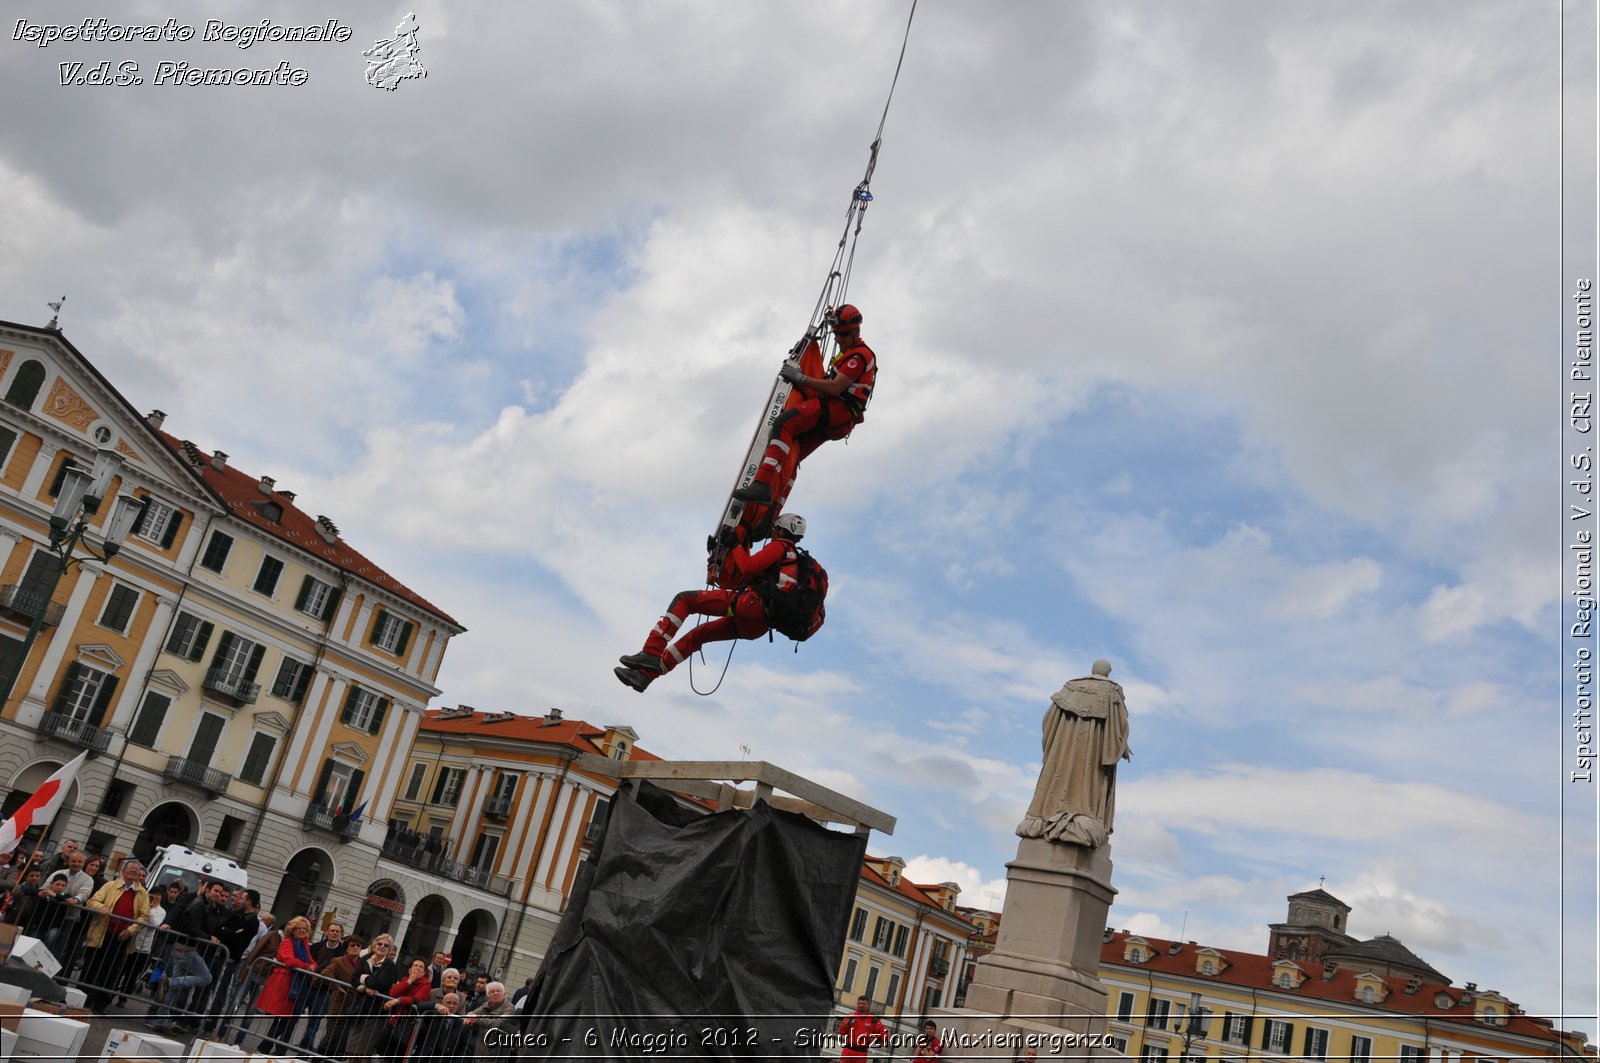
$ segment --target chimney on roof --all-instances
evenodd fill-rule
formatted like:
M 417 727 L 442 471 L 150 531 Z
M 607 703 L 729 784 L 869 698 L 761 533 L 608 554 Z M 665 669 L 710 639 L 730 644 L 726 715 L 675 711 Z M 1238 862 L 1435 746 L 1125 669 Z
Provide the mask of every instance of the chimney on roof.
M 327 543 L 332 544 L 337 542 L 339 535 L 339 531 L 335 524 L 326 515 L 317 515 L 315 527 L 318 533 Z
M 219 472 L 224 471 L 228 455 L 220 450 L 213 451 L 211 462 L 213 469 Z
M 1323 980 L 1330 980 L 1335 977 L 1338 970 L 1338 964 L 1329 960 L 1323 963 Z
M 166 414 L 158 409 L 154 409 L 146 415 L 147 422 L 152 429 L 159 430 L 163 427 Z
M 562 720 L 563 714 L 559 708 L 551 707 L 543 718 L 542 726 L 554 726 L 559 724 Z
M 282 490 L 277 493 L 286 500 L 292 503 L 296 496 L 295 492 L 286 490 Z
M 181 441 L 181 448 L 185 458 L 194 466 L 199 467 L 205 464 L 205 457 L 196 444 L 187 439 Z
M 261 476 L 257 487 L 262 494 L 270 496 L 273 492 L 275 485 L 275 479 L 267 476 Z
M 1419 977 L 1413 976 L 1407 980 L 1404 991 L 1407 995 L 1414 994 L 1419 991 L 1422 985 L 1422 981 Z
M 1116 932 L 1111 927 L 1105 927 L 1103 934 L 1103 943 L 1110 943 L 1114 938 Z
M 1173 956 L 1180 955 L 1182 948 L 1182 943 L 1175 941 L 1169 945 L 1169 947 L 1167 951 L 1168 955 Z

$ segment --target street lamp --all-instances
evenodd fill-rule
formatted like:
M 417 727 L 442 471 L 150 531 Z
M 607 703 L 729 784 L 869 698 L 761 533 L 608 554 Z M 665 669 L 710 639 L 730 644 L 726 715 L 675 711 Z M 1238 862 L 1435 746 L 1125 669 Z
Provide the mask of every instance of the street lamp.
M 51 601 L 62 577 L 70 566 L 84 559 L 73 556 L 79 545 L 93 559 L 107 563 L 118 553 L 128 534 L 145 511 L 148 499 L 120 496 L 106 525 L 100 549 L 96 550 L 86 537 L 91 519 L 97 512 L 124 459 L 113 450 L 103 448 L 98 451 L 92 468 L 87 472 L 73 464 L 64 469 L 54 509 L 49 519 L 49 549 L 56 561 L 47 586 L 42 588 L 28 632 L 0 684 L 0 708 L 8 703 L 23 666 L 42 627 Z

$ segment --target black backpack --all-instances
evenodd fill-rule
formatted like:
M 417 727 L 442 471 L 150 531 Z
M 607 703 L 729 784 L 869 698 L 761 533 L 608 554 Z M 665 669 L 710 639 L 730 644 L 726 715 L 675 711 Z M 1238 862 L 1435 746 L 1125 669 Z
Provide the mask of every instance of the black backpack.
M 770 628 L 797 642 L 804 642 L 823 625 L 825 618 L 825 599 L 828 587 L 828 578 L 825 569 L 803 549 L 796 547 L 796 582 L 791 590 L 782 593 L 777 589 L 778 565 L 763 574 L 753 585 L 764 603 Z

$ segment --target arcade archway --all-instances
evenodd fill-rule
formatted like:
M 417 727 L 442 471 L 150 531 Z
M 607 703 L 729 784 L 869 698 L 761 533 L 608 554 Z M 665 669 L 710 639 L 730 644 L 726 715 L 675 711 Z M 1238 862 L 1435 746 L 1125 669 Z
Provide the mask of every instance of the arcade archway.
M 308 916 L 314 927 L 319 926 L 319 917 L 331 886 L 335 869 L 331 855 L 319 848 L 308 848 L 300 851 L 291 858 L 279 883 L 271 910 L 277 926 L 284 926 L 290 918 L 300 915 Z
M 148 864 L 157 848 L 172 844 L 190 845 L 198 832 L 198 819 L 194 812 L 181 802 L 169 801 L 154 806 L 146 815 L 141 830 L 132 847 L 132 854 Z

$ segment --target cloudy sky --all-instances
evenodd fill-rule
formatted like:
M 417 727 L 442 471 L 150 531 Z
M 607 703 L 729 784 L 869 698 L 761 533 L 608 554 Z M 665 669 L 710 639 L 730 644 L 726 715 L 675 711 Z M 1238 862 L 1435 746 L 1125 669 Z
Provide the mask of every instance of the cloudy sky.
M 851 288 L 882 369 L 867 423 L 808 461 L 791 500 L 832 580 L 828 627 L 806 645 L 740 643 L 719 686 L 726 647 L 637 696 L 610 676 L 674 592 L 703 579 L 703 540 L 716 521 L 779 359 L 807 324 L 882 110 L 910 5 L 837 0 L 356 4 L 342 7 L 349 42 L 236 45 L 202 41 L 206 22 L 321 21 L 324 5 L 12 3 L 8 18 L 55 24 L 94 16 L 195 27 L 194 41 L 89 44 L 0 39 L 0 317 L 41 325 L 64 292 L 63 330 L 139 408 L 168 411 L 167 429 L 276 480 L 363 550 L 469 626 L 446 658 L 440 701 L 630 724 L 662 756 L 773 760 L 900 817 L 873 851 L 903 855 L 917 878 L 959 881 L 965 904 L 997 905 L 1039 759 L 1039 721 L 1050 693 L 1106 656 L 1130 696 L 1135 758 L 1119 775 L 1114 926 L 1260 952 L 1290 893 L 1324 884 L 1351 905 L 1358 935 L 1392 933 L 1453 979 L 1503 991 L 1534 1012 L 1594 1012 L 1594 787 L 1566 787 L 1561 645 L 1562 318 L 1558 4 L 1435 2 L 1325 4 L 922 0 L 891 109 Z M 363 52 L 414 9 L 426 77 L 385 92 L 366 84 Z M 156 85 L 159 63 L 306 70 L 298 87 Z M 140 86 L 61 85 L 61 63 L 137 63 Z

